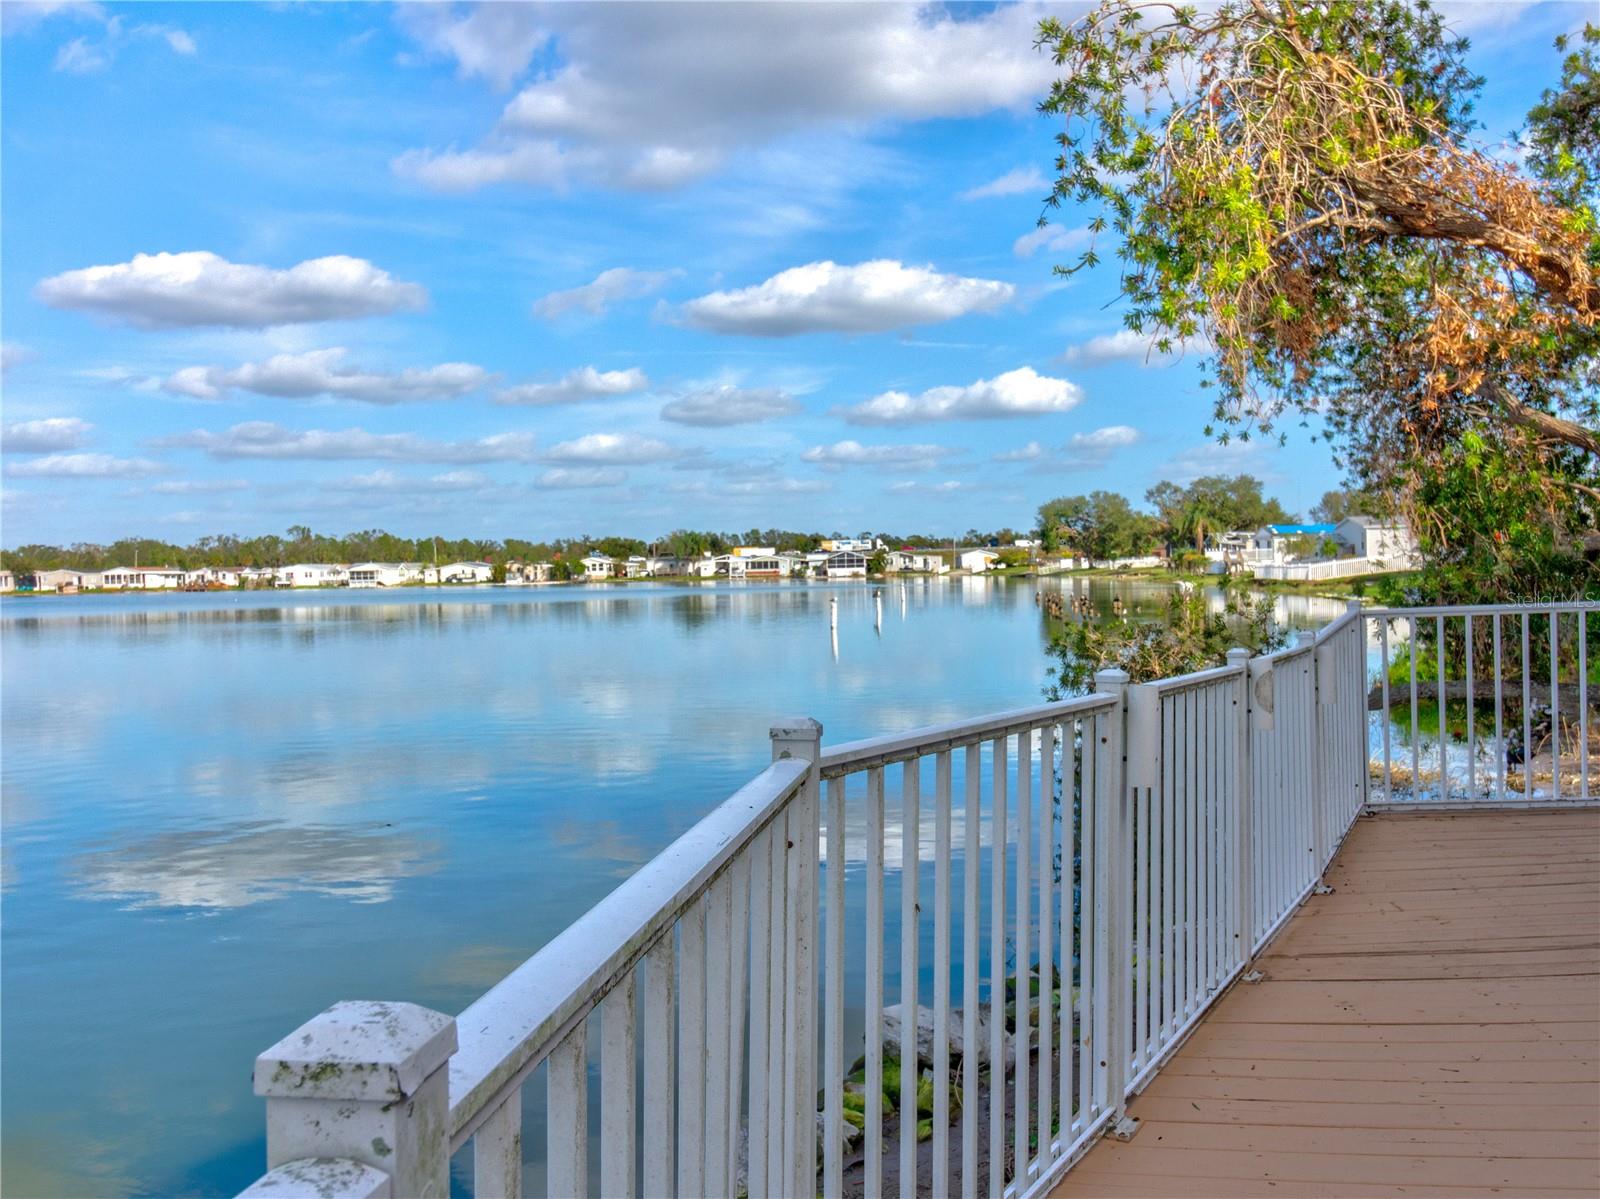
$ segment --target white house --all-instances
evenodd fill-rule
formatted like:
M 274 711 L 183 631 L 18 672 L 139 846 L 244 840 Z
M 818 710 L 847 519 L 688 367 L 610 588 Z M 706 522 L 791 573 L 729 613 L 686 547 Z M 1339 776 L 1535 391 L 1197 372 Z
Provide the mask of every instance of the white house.
M 590 580 L 603 580 L 615 577 L 616 573 L 616 567 L 615 560 L 608 555 L 598 552 L 594 552 L 581 559 L 586 578 Z
M 9 570 L 0 570 L 0 593 L 13 592 L 16 588 L 16 580 L 13 572 Z
M 421 563 L 390 563 L 368 562 L 352 565 L 348 570 L 348 585 L 353 588 L 391 587 L 420 582 L 423 576 Z
M 835 538 L 820 540 L 819 548 L 830 553 L 845 551 L 870 554 L 874 550 L 882 547 L 881 539 L 875 538 L 868 539 L 854 538 Z
M 453 562 L 437 569 L 437 581 L 441 583 L 487 583 L 493 580 L 493 568 L 490 563 L 479 561 Z
M 31 589 L 38 592 L 71 592 L 102 587 L 108 585 L 102 582 L 102 572 L 73 570 L 69 569 L 53 569 L 34 572 L 31 576 L 24 576 L 25 581 L 31 577 Z
M 999 556 L 995 551 L 984 549 L 976 549 L 961 552 L 957 559 L 959 568 L 970 573 L 981 573 L 987 570 L 998 560 Z
M 1286 562 L 1290 557 L 1289 542 L 1301 538 L 1311 538 L 1318 544 L 1334 536 L 1336 526 L 1331 523 L 1310 523 L 1306 524 L 1269 524 L 1257 530 L 1254 537 L 1254 545 L 1258 552 L 1258 560 L 1263 552 L 1274 562 Z
M 184 579 L 184 587 L 220 587 L 233 588 L 239 586 L 241 579 L 241 571 L 232 568 L 214 567 L 205 567 L 186 572 Z
M 822 573 L 828 578 L 865 578 L 867 571 L 867 557 L 857 550 L 843 550 L 828 554 L 822 568 Z
M 773 547 L 739 546 L 729 553 L 716 558 L 716 573 L 731 578 L 764 577 L 771 578 L 786 577 L 792 572 L 793 560 L 778 554 Z
M 680 572 L 687 577 L 696 578 L 712 578 L 716 576 L 718 559 L 706 552 L 701 557 L 686 559 L 680 564 Z
M 1334 533 L 1335 539 L 1348 548 L 1355 557 L 1368 559 L 1376 566 L 1409 566 L 1415 561 L 1416 543 L 1407 523 L 1396 519 L 1384 519 L 1355 514 L 1339 522 Z
M 522 562 L 513 560 L 507 563 L 506 580 L 508 584 L 533 584 L 550 582 L 553 573 L 551 562 Z
M 79 581 L 78 587 L 102 587 L 108 589 L 144 589 L 148 590 L 177 589 L 182 586 L 186 576 L 185 572 L 172 568 L 158 568 L 139 567 L 135 568 L 111 568 L 101 574 L 97 582 Z M 86 579 L 89 572 L 73 572 Z
M 886 572 L 915 572 L 937 574 L 948 573 L 950 567 L 940 554 L 906 550 L 898 550 L 887 553 Z
M 335 564 L 308 564 L 302 563 L 279 567 L 275 573 L 274 585 L 283 588 L 302 588 L 346 585 L 349 581 L 347 567 Z

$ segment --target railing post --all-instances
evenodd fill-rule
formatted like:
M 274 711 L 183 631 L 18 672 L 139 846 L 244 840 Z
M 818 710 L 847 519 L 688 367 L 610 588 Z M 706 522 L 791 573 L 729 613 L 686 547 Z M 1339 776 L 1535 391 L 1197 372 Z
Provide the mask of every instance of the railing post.
M 1330 856 L 1329 834 L 1327 812 L 1327 746 L 1324 731 L 1323 710 L 1326 690 L 1331 698 L 1337 697 L 1336 682 L 1324 668 L 1324 655 L 1318 633 L 1310 630 L 1301 630 L 1298 643 L 1313 646 L 1310 656 L 1312 673 L 1311 738 L 1311 843 L 1307 848 L 1313 859 L 1312 875 L 1319 879 L 1314 888 L 1316 893 L 1327 893 L 1328 889 L 1320 881 Z
M 1242 967 L 1250 961 L 1253 951 L 1254 926 L 1252 764 L 1250 753 L 1252 721 L 1252 680 L 1249 665 L 1251 650 L 1239 647 L 1227 652 L 1228 664 L 1241 669 L 1234 706 L 1235 748 L 1236 759 L 1235 820 L 1233 853 L 1235 877 L 1235 917 L 1234 938 L 1237 964 Z
M 1106 722 L 1106 759 L 1109 766 L 1107 784 L 1095 797 L 1103 806 L 1097 814 L 1097 828 L 1106 832 L 1107 885 L 1098 894 L 1106 906 L 1107 950 L 1107 978 L 1097 990 L 1107 1008 L 1108 1044 L 1102 1048 L 1107 1089 L 1106 1101 L 1112 1115 L 1108 1134 L 1125 1140 L 1133 1135 L 1138 1123 L 1126 1115 L 1126 1100 L 1129 1064 L 1132 1047 L 1131 1015 L 1132 973 L 1132 899 L 1130 806 L 1127 782 L 1127 704 L 1130 675 L 1121 669 L 1105 669 L 1095 673 L 1095 691 L 1117 697 L 1117 707 Z
M 789 1162 L 792 1195 L 810 1195 L 816 1192 L 817 1145 L 816 1080 L 818 1050 L 816 948 L 818 926 L 820 773 L 822 724 L 808 717 L 781 720 L 770 728 L 772 760 L 801 759 L 813 764 L 790 816 L 786 874 L 790 911 L 799 917 L 788 922 L 794 955 L 790 1000 L 785 1006 L 787 1028 L 784 1070 L 789 1135 L 784 1138 L 793 1149 Z
M 1371 765 L 1370 734 L 1370 720 L 1367 696 L 1368 692 L 1365 668 L 1367 649 L 1367 617 L 1362 615 L 1363 603 L 1358 597 L 1347 600 L 1347 611 L 1354 613 L 1359 651 L 1355 656 L 1355 677 L 1349 681 L 1358 699 L 1351 702 L 1358 713 L 1361 804 L 1363 811 L 1370 802 Z M 1387 711 L 1382 718 L 1387 721 Z
M 385 1172 L 397 1199 L 447 1199 L 450 1150 L 448 1063 L 457 1046 L 455 1018 L 413 1004 L 354 1001 L 335 1004 L 261 1054 L 255 1063 L 254 1090 L 267 1099 L 267 1152 L 269 1169 L 308 1159 L 347 1159 Z

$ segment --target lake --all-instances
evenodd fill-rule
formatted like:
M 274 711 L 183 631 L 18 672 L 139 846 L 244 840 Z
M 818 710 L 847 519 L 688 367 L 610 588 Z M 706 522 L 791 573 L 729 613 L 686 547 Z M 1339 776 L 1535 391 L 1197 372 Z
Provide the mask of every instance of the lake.
M 458 1012 L 766 764 L 768 725 L 783 715 L 814 715 L 832 743 L 1039 702 L 1050 630 L 1030 582 L 975 578 L 841 585 L 594 586 L 7 598 L 0 606 L 0 707 L 4 953 L 0 966 L 4 1192 L 8 1195 L 232 1195 L 264 1168 L 263 1104 L 250 1091 L 254 1056 L 335 999 L 401 999 Z M 1115 594 L 1134 612 L 1156 614 L 1166 599 L 1160 582 L 1067 581 L 1108 613 Z M 1339 614 L 1342 601 L 1281 598 L 1280 618 L 1293 627 L 1317 627 Z M 830 599 L 838 600 L 838 642 L 829 637 Z

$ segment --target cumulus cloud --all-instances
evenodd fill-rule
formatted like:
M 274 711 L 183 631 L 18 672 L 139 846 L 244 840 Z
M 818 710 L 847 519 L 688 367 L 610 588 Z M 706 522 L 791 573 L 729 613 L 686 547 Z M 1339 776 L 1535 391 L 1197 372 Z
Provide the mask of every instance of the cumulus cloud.
M 847 422 L 862 425 L 898 425 L 941 421 L 1000 419 L 1064 413 L 1077 406 L 1083 398 L 1081 388 L 1067 380 L 1040 375 L 1028 366 L 964 386 L 939 386 L 914 395 L 898 391 L 885 392 L 842 412 Z
M 61 418 L 57 417 L 18 422 L 6 425 L 0 435 L 0 449 L 7 453 L 46 453 L 77 449 L 84 444 L 93 425 L 78 418 Z
M 907 266 L 896 260 L 874 260 L 849 267 L 825 260 L 785 270 L 759 284 L 742 289 L 715 292 L 686 303 L 682 311 L 687 324 L 721 334 L 782 337 L 814 332 L 871 333 L 950 320 L 971 313 L 990 312 L 1011 302 L 1016 289 L 1009 283 L 937 273 L 930 267 Z
M 538 486 L 553 489 L 580 489 L 609 487 L 621 485 L 627 480 L 627 473 L 620 469 L 599 467 L 557 468 L 543 472 L 536 481 Z
M 499 404 L 545 406 L 578 403 L 588 400 L 617 398 L 647 390 L 650 381 L 640 368 L 601 372 L 590 365 L 570 372 L 554 382 L 519 385 L 497 391 L 495 398 Z
M 276 355 L 260 363 L 247 363 L 231 370 L 215 366 L 185 368 L 173 374 L 161 385 L 167 392 L 203 399 L 218 399 L 232 388 L 280 398 L 302 399 L 323 396 L 387 405 L 411 401 L 454 399 L 481 388 L 490 376 L 483 368 L 467 363 L 452 362 L 426 368 L 410 368 L 397 372 L 369 371 L 343 364 L 347 351 L 342 346 L 325 349 Z
M 1092 236 L 1087 227 L 1064 228 L 1056 225 L 1045 225 L 1017 238 L 1013 244 L 1013 253 L 1020 258 L 1030 258 L 1041 250 L 1053 253 L 1065 253 L 1076 250 L 1088 244 Z
M 462 470 L 440 473 L 427 478 L 419 478 L 399 475 L 385 468 L 352 476 L 323 485 L 330 490 L 356 492 L 381 492 L 458 491 L 480 489 L 490 482 L 485 476 L 473 471 Z
M 138 254 L 129 262 L 71 270 L 40 281 L 34 294 L 51 307 L 85 310 L 148 329 L 214 325 L 248 328 L 361 317 L 424 308 L 428 297 L 423 286 L 398 280 L 364 259 L 336 255 L 305 261 L 285 270 L 231 262 L 209 251 Z
M 25 32 L 36 27 L 52 17 L 64 16 L 76 19 L 103 22 L 106 18 L 103 6 L 88 0 L 8 0 L 0 6 L 0 31 L 7 35 Z
M 967 201 L 1032 193 L 1043 193 L 1050 188 L 1049 182 L 1038 168 L 1030 166 L 1016 168 L 984 184 L 961 192 L 959 198 Z
M 631 433 L 594 433 L 556 444 L 544 456 L 545 460 L 558 463 L 609 465 L 639 465 L 663 462 L 679 457 L 682 452 L 665 442 Z
M 20 462 L 7 467 L 6 474 L 17 477 L 112 478 L 137 476 L 155 473 L 163 469 L 159 463 L 146 459 L 127 459 L 101 453 L 54 453 Z
M 1067 445 L 1067 450 L 1085 453 L 1095 453 L 1106 452 L 1136 444 L 1141 438 L 1139 431 L 1131 426 L 1119 425 L 1100 428 L 1088 433 L 1077 433 L 1072 435 Z
M 603 314 L 609 305 L 625 300 L 647 296 L 657 291 L 680 271 L 644 271 L 623 267 L 604 270 L 590 283 L 571 289 L 551 292 L 532 305 L 533 315 L 546 319 L 554 319 L 572 312 L 582 312 L 595 316 Z
M 1071 347 L 1063 354 L 1063 360 L 1069 363 L 1093 367 L 1122 361 L 1137 362 L 1147 365 L 1166 365 L 1174 355 L 1188 351 L 1207 353 L 1211 349 L 1209 339 L 1196 336 L 1185 343 L 1177 344 L 1165 355 L 1156 345 L 1157 336 L 1125 329 L 1113 333 L 1096 336 L 1083 343 Z
M 913 480 L 894 482 L 885 489 L 891 493 L 906 494 L 921 494 L 933 496 L 946 495 L 965 490 L 971 490 L 970 485 L 954 480 L 949 480 L 937 483 L 929 483 Z
M 70 12 L 98 23 L 101 27 L 97 37 L 79 36 L 62 45 L 54 58 L 53 70 L 70 74 L 93 74 L 107 69 L 124 47 L 137 40 L 157 40 L 165 43 L 172 52 L 187 57 L 196 56 L 198 48 L 194 38 L 185 30 L 155 23 L 130 23 L 122 15 L 108 17 L 100 5 L 42 5 L 5 3 L 6 32 L 13 32 L 12 9 L 21 9 L 41 18 L 57 13 Z
M 907 469 L 931 469 L 957 452 L 949 447 L 934 444 L 866 445 L 854 440 L 843 440 L 829 445 L 819 445 L 806 450 L 801 456 L 802 460 L 818 464 L 830 469 L 865 466 L 886 466 Z
M 505 91 L 527 67 L 533 55 L 549 40 L 549 32 L 539 26 L 537 10 L 521 4 L 487 3 L 461 8 L 445 3 L 403 4 L 396 9 L 397 22 L 431 55 L 455 60 L 460 78 L 482 77 L 498 91 Z
M 1045 456 L 1045 451 L 1042 445 L 1037 441 L 1031 441 L 1015 450 L 998 452 L 991 456 L 991 460 L 998 463 L 1028 462 L 1039 460 Z
M 515 6 L 517 31 L 471 29 L 455 15 L 421 14 L 414 34 L 429 52 L 453 55 L 463 73 L 480 74 L 496 83 L 516 77 L 547 35 L 562 57 L 512 98 L 484 142 L 472 148 L 412 151 L 395 159 L 395 170 L 440 190 L 467 190 L 503 181 L 556 189 L 576 182 L 640 189 L 678 187 L 715 171 L 735 153 L 814 128 L 856 130 L 884 121 L 976 116 L 999 109 L 1025 112 L 1048 86 L 1054 65 L 1031 47 L 1040 10 L 1029 4 L 957 11 L 943 5 L 743 5 L 736 12 L 715 4 Z
M 236 424 L 224 431 L 199 430 L 158 440 L 157 445 L 201 450 L 218 459 L 321 460 L 382 460 L 468 464 L 496 462 L 527 462 L 535 459 L 535 438 L 528 433 L 503 433 L 465 441 L 436 441 L 408 433 L 372 433 L 359 428 L 340 430 L 292 430 L 271 422 L 257 421 Z
M 720 427 L 756 423 L 798 413 L 804 408 L 792 395 L 778 388 L 742 388 L 728 384 L 693 391 L 678 397 L 664 405 L 660 413 L 662 419 L 682 424 L 701 427 Z

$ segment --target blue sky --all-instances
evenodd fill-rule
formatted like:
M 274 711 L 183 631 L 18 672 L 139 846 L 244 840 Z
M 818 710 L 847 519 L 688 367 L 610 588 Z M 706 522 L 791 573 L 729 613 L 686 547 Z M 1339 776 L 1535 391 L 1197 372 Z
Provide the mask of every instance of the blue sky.
M 1038 6 L 786 5 L 7 4 L 3 4 L 3 134 L 4 542 L 103 540 L 136 533 L 185 541 L 204 533 L 383 527 L 399 533 L 496 537 L 748 527 L 949 532 L 1029 523 L 1042 500 L 1103 487 L 1138 497 L 1156 480 L 1249 469 L 1302 513 L 1339 480 L 1327 446 L 1294 427 L 1286 447 L 1208 443 L 1195 359 L 1146 361 L 1144 345 L 1122 335 L 1113 266 L 1063 282 L 1049 268 L 1074 256 L 1087 214 L 1065 211 L 1037 232 L 1055 128 L 1033 110 L 1051 71 L 1030 43 Z M 1505 139 L 1558 68 L 1551 40 L 1593 11 L 1582 3 L 1447 5 L 1489 81 L 1481 113 L 1486 141 Z

